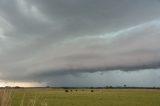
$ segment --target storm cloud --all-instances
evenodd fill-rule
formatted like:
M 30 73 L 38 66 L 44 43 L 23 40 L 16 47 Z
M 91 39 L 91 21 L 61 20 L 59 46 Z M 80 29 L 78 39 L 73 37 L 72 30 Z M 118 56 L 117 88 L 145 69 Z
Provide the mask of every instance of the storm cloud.
M 77 76 L 86 73 L 108 72 L 109 71 L 120 70 L 125 72 L 146 70 L 159 69 L 160 67 L 160 48 L 159 44 L 160 40 L 160 16 L 159 12 L 160 8 L 160 0 L 133 0 L 102 0 L 100 1 L 94 0 L 25 0 L 0 0 L 0 80 L 8 80 L 25 81 L 42 80 L 47 79 L 49 83 L 53 77 L 61 79 L 62 76 L 68 76 L 69 74 Z

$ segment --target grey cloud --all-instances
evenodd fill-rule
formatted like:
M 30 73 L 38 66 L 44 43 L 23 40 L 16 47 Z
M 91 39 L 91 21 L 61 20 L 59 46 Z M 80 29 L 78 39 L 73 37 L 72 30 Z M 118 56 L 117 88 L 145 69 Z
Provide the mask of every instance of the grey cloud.
M 131 71 L 145 69 L 155 69 L 159 68 L 160 64 L 159 65 L 160 59 L 160 54 L 159 56 L 160 49 L 158 45 L 159 41 L 159 25 L 160 27 L 159 21 L 151 21 L 151 22 L 144 24 L 139 25 L 113 33 L 101 36 L 97 35 L 98 36 L 86 36 L 73 39 L 64 42 L 58 43 L 56 45 L 42 51 L 33 57 L 28 54 L 31 59 L 25 59 L 16 63 L 7 64 L 6 67 L 11 66 L 9 67 L 18 71 L 25 70 L 24 75 L 26 74 L 33 77 L 40 77 L 40 78 L 49 76 L 50 77 L 56 75 L 83 73 L 88 72 L 105 71 L 118 70 Z M 17 65 L 21 65 L 18 68 Z
M 160 8 L 160 4 L 159 0 L 133 0 L 102 0 L 100 1 L 94 0 L 32 0 L 0 0 L 0 79 L 20 80 L 23 81 L 28 80 L 32 80 L 35 78 L 39 79 L 48 77 L 72 74 L 101 71 L 120 70 L 129 71 L 145 69 L 152 69 L 159 68 L 160 56 L 159 54 L 160 50 L 159 44 L 160 24 L 159 20 L 160 16 L 159 12 Z
M 159 12 L 160 7 L 160 2 L 157 0 L 153 0 L 152 2 L 149 0 L 142 1 L 137 0 L 131 1 L 133 0 L 120 0 L 122 1 L 116 0 L 103 0 L 99 1 L 95 0 L 74 0 L 76 1 L 70 0 L 47 0 L 47 2 L 42 0 L 41 1 L 33 0 L 30 2 L 34 2 L 41 11 L 48 16 L 53 19 L 54 19 L 62 25 L 62 27 L 64 34 L 74 34 L 72 35 L 86 34 L 93 35 L 101 33 L 109 32 L 136 25 L 137 24 L 147 22 L 147 21 L 156 19 L 160 17 Z

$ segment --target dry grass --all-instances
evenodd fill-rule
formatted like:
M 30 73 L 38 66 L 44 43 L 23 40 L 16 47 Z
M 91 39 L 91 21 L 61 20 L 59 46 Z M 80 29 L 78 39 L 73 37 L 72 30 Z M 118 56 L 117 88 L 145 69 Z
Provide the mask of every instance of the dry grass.
M 160 106 L 160 90 L 154 89 L 100 89 L 98 90 L 94 89 L 94 92 L 91 92 L 91 89 L 82 89 L 84 90 L 79 89 L 78 91 L 66 92 L 62 89 L 37 89 L 39 88 L 31 89 L 13 89 L 9 88 L 11 89 L 0 89 L 0 106 Z
M 0 106 L 12 106 L 12 102 L 14 94 L 14 89 L 10 88 L 7 89 L 6 87 L 5 89 L 1 89 L 0 92 Z M 46 102 L 45 101 L 45 100 L 40 101 L 42 102 L 36 103 L 38 99 L 37 94 L 34 99 L 30 99 L 27 104 L 27 106 L 48 106 Z M 18 106 L 24 106 L 25 96 L 25 92 L 21 99 L 20 105 Z M 37 104 L 39 105 L 36 105 Z
M 4 89 L 0 91 L 0 106 L 11 106 L 12 99 L 13 93 L 13 89 Z

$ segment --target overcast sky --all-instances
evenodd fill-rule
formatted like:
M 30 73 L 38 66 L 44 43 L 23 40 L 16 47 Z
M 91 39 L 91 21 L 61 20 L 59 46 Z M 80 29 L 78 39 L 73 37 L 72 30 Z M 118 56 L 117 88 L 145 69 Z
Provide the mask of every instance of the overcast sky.
M 0 73 L 1 87 L 8 82 L 17 82 L 21 86 L 43 86 L 47 85 L 54 86 L 105 86 L 109 85 L 116 86 L 120 86 L 125 84 L 129 86 L 160 86 L 160 48 L 159 44 L 160 40 L 160 0 L 0 0 Z

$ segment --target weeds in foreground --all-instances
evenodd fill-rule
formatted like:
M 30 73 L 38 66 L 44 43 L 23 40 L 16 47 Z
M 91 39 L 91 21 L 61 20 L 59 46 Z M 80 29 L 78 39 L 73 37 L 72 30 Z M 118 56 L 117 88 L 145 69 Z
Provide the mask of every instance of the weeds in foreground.
M 12 98 L 13 94 L 13 90 L 11 89 L 4 89 L 0 91 L 0 106 L 11 106 Z
M 1 89 L 0 92 L 0 106 L 12 106 L 12 102 L 14 94 L 14 89 L 10 88 L 9 89 L 5 88 L 6 89 Z M 24 105 L 25 97 L 26 95 L 25 92 L 21 99 L 20 104 L 19 106 L 44 106 L 48 106 L 45 100 L 46 99 L 44 99 L 40 101 L 37 100 L 39 99 L 37 95 L 35 95 L 34 99 L 29 99 L 29 101 L 27 100 L 28 101 L 27 104 L 28 105 Z

